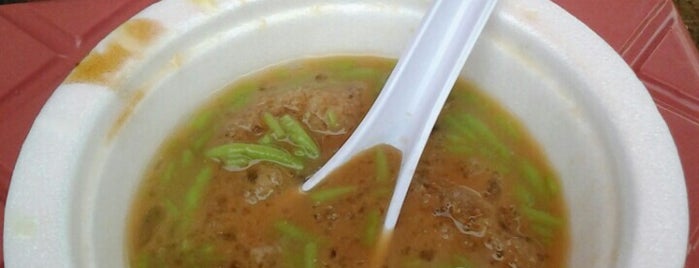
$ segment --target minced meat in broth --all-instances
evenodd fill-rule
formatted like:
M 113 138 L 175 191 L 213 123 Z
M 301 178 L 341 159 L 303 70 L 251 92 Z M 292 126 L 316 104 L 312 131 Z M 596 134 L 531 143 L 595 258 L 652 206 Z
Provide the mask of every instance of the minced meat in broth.
M 557 178 L 538 147 L 514 118 L 466 81 L 458 81 L 439 118 L 417 169 L 396 227 L 392 234 L 382 236 L 383 217 L 390 199 L 402 154 L 390 145 L 379 145 L 356 156 L 309 193 L 300 192 L 300 185 L 334 153 L 351 134 L 375 99 L 394 65 L 395 61 L 373 57 L 329 57 L 290 62 L 243 78 L 217 95 L 166 141 L 155 158 L 134 201 L 129 220 L 128 259 L 132 267 L 565 267 L 568 251 L 568 227 L 565 209 Z

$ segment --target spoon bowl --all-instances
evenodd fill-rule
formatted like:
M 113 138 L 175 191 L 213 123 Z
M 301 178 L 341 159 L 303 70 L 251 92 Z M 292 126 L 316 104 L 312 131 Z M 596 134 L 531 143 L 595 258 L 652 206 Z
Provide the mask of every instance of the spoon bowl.
M 360 152 L 380 144 L 389 144 L 402 152 L 402 159 L 394 192 L 389 205 L 384 223 L 384 231 L 393 229 L 397 221 L 401 208 L 420 157 L 439 114 L 467 58 L 494 8 L 497 1 L 490 0 L 458 1 L 436 0 L 426 14 L 416 35 L 403 53 L 380 94 L 363 120 L 347 141 L 329 161 L 301 186 L 303 191 L 309 191 L 338 167 Z

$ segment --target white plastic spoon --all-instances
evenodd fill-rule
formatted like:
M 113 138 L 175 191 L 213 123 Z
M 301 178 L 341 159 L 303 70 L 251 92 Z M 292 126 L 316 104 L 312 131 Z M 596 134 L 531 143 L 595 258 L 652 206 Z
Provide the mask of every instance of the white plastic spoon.
M 496 0 L 436 0 L 422 21 L 421 26 L 411 44 L 401 57 L 374 104 L 358 127 L 343 146 L 339 150 L 324 166 L 302 185 L 302 191 L 308 191 L 318 184 L 335 169 L 345 163 L 356 154 L 379 144 L 388 144 L 402 151 L 402 161 L 393 195 L 389 205 L 384 224 L 384 232 L 394 228 L 415 170 L 427 140 L 448 95 L 469 54 L 496 4 Z

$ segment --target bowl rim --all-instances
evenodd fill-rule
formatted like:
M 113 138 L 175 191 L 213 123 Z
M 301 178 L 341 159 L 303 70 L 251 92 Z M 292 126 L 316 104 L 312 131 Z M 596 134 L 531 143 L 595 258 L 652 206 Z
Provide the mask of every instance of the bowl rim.
M 649 211 L 645 211 L 635 219 L 642 223 L 629 232 L 642 235 L 633 238 L 654 241 L 668 241 L 656 234 L 662 231 L 676 232 L 675 239 L 685 237 L 667 244 L 672 246 L 657 248 L 634 247 L 633 255 L 627 264 L 632 267 L 649 267 L 653 263 L 665 263 L 655 259 L 649 262 L 645 257 L 656 254 L 681 255 L 684 262 L 684 254 L 669 252 L 686 246 L 688 223 L 688 209 L 684 179 L 678 155 L 668 129 L 645 88 L 616 52 L 585 26 L 559 7 L 547 1 L 535 0 L 518 1 L 502 0 L 500 6 L 507 6 L 510 13 L 519 8 L 545 11 L 536 19 L 548 22 L 549 27 L 541 29 L 539 33 L 565 41 L 567 46 L 561 55 L 573 52 L 567 60 L 581 65 L 585 72 L 596 78 L 591 87 L 603 84 L 607 87 L 627 87 L 632 88 L 615 92 L 592 92 L 595 97 L 606 101 L 602 106 L 609 107 L 632 98 L 639 106 L 637 110 L 620 111 L 614 108 L 615 113 L 610 118 L 622 135 L 612 138 L 631 149 L 618 162 L 636 168 L 633 175 L 637 183 L 633 189 L 626 189 L 628 195 L 638 202 L 635 207 L 654 207 Z M 24 243 L 26 236 L 44 229 L 51 230 L 70 227 L 69 222 L 58 219 L 45 225 L 37 226 L 34 220 L 26 217 L 20 210 L 29 208 L 41 211 L 42 216 L 53 217 L 62 215 L 53 209 L 73 210 L 70 204 L 56 206 L 54 198 L 38 199 L 27 199 L 28 193 L 49 192 L 59 183 L 80 172 L 75 168 L 85 149 L 80 140 L 63 137 L 62 144 L 54 145 L 47 150 L 58 155 L 66 148 L 69 152 L 63 160 L 76 162 L 63 166 L 59 163 L 50 163 L 52 158 L 36 156 L 47 151 L 46 139 L 57 134 L 49 129 L 58 122 L 66 123 L 76 129 L 93 129 L 95 114 L 107 111 L 111 104 L 107 97 L 111 86 L 63 83 L 54 93 L 38 116 L 23 146 L 14 171 L 6 205 L 4 235 L 4 250 L 8 267 L 20 258 L 35 258 L 37 250 L 34 245 Z M 158 2 L 140 13 L 135 18 L 159 17 L 166 20 L 183 15 L 182 6 L 194 4 L 203 11 L 175 24 L 172 29 L 192 27 L 192 23 L 204 23 L 208 17 L 216 14 L 209 1 L 176 1 Z M 98 91 L 95 103 L 75 103 L 63 96 L 66 91 Z M 48 171 L 66 174 L 49 185 L 41 186 L 40 182 L 46 178 L 44 172 L 31 169 L 36 166 L 47 167 Z M 71 114 L 95 111 L 93 115 L 86 115 L 80 120 L 50 113 L 64 111 L 66 101 L 75 107 Z M 72 247 L 59 235 L 44 238 L 55 243 L 49 256 L 57 256 L 63 253 L 54 249 Z M 638 151 L 648 152 L 635 147 L 639 143 L 649 146 L 658 145 L 651 155 L 640 157 L 631 154 Z M 659 186 L 655 183 L 658 175 L 654 170 L 668 171 L 672 179 Z M 677 217 L 672 226 L 658 226 L 656 219 L 660 216 Z M 115 38 L 117 30 L 102 41 L 94 51 L 102 50 L 110 40 Z M 575 57 L 582 51 L 593 52 L 601 57 Z M 154 48 L 163 48 L 168 38 L 155 40 Z M 611 67 L 622 71 L 611 74 L 599 65 Z M 647 133 L 636 133 L 633 129 L 653 129 Z M 639 196 L 648 192 L 661 194 L 657 196 Z M 66 199 L 70 192 L 57 193 Z M 674 197 L 662 193 L 677 193 Z M 622 74 L 622 79 L 612 76 Z M 231 3 L 227 8 L 235 8 Z M 24 226 L 18 231 L 18 225 Z M 584 41 L 592 39 L 596 42 Z

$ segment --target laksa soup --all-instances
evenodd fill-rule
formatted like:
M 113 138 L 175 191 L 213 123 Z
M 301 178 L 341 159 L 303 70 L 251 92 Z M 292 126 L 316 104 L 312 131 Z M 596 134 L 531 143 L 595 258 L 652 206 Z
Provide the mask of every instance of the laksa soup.
M 372 57 L 330 57 L 289 62 L 243 78 L 223 90 L 177 129 L 163 144 L 146 173 L 130 209 L 127 244 L 128 260 L 133 267 L 566 267 L 569 245 L 568 222 L 559 181 L 539 147 L 515 118 L 467 81 L 458 80 L 434 128 L 416 171 L 395 230 L 385 240 L 381 240 L 383 219 L 392 193 L 402 154 L 389 145 L 379 145 L 358 155 L 309 192 L 300 192 L 300 185 L 334 154 L 357 126 L 374 101 L 395 64 L 394 60 Z

